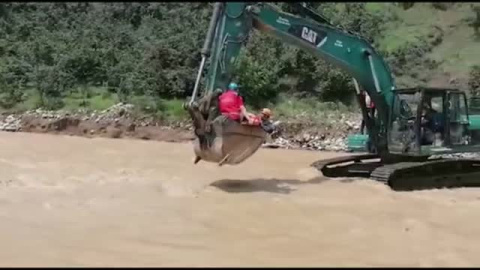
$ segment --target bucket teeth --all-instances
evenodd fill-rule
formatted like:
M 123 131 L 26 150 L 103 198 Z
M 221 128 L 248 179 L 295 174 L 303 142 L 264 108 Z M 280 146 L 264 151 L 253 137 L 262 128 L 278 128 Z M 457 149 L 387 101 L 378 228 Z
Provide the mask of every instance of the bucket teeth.
M 220 166 L 221 166 L 227 162 L 230 156 L 230 154 L 228 154 L 217 164 Z

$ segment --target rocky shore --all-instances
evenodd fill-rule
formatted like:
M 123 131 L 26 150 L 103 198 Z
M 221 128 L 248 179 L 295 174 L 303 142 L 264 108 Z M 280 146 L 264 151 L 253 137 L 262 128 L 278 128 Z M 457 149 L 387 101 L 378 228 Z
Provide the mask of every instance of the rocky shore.
M 79 110 L 74 112 L 58 111 L 48 111 L 39 109 L 18 114 L 3 114 L 0 118 L 0 130 L 14 132 L 28 132 L 62 134 L 89 137 L 132 138 L 147 140 L 156 140 L 174 142 L 189 141 L 194 139 L 192 128 L 190 121 L 163 122 L 150 117 L 133 115 L 133 105 L 119 103 L 103 111 L 91 112 Z M 279 124 L 280 132 L 268 140 L 264 147 L 298 149 L 336 151 L 346 151 L 346 137 L 350 134 L 358 132 L 361 120 L 360 115 L 354 114 L 341 114 L 326 115 L 321 124 L 300 119 L 281 119 Z

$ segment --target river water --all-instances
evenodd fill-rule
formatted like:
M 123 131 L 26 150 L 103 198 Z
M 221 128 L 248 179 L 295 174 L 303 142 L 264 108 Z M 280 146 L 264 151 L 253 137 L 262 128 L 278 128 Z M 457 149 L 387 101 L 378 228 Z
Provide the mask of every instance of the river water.
M 309 165 L 314 161 L 340 155 L 333 153 L 272 149 L 262 149 L 242 165 L 221 167 L 207 163 L 193 164 L 193 149 L 189 143 L 167 143 L 148 141 L 73 137 L 22 133 L 0 133 L 0 266 L 474 266 L 480 264 L 480 227 L 476 222 L 480 217 L 480 189 L 469 188 L 404 192 L 394 192 L 382 184 L 364 179 L 327 179 Z

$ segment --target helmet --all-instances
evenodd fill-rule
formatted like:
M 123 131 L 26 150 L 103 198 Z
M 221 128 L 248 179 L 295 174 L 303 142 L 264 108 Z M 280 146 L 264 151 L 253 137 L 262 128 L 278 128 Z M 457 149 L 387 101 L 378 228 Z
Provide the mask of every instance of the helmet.
M 232 82 L 228 85 L 228 88 L 229 90 L 238 91 L 238 85 L 236 83 Z
M 262 109 L 261 114 L 264 115 L 264 116 L 269 118 L 271 115 L 271 110 L 267 108 L 263 108 L 265 109 Z

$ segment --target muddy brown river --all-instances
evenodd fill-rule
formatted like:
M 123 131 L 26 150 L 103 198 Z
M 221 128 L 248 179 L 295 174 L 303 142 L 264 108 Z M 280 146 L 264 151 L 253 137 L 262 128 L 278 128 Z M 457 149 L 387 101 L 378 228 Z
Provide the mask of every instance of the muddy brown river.
M 189 143 L 166 143 L 150 141 L 105 139 L 19 133 L 0 133 L 0 266 L 476 266 L 480 265 L 480 225 L 480 188 L 468 188 L 403 192 L 394 192 L 382 184 L 363 179 L 325 179 L 309 164 L 319 159 L 332 157 L 340 154 L 274 149 L 262 149 L 242 165 L 222 167 L 206 163 L 192 164 L 193 151 Z

